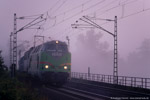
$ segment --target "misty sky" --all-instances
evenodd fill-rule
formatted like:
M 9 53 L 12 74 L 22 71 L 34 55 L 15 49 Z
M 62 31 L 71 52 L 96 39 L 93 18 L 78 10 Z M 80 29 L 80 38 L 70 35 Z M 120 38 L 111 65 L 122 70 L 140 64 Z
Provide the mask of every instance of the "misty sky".
M 109 19 L 113 19 L 116 14 L 118 18 L 118 46 L 119 54 L 122 58 L 126 59 L 131 52 L 136 51 L 139 46 L 141 45 L 144 40 L 150 38 L 150 1 L 148 0 L 0 0 L 0 48 L 3 52 L 3 56 L 7 64 L 9 61 L 8 57 L 9 55 L 9 36 L 13 29 L 13 14 L 16 13 L 18 17 L 34 15 L 40 14 L 44 14 L 44 17 L 48 16 L 46 22 L 41 23 L 42 28 L 41 30 L 33 29 L 27 29 L 22 31 L 18 33 L 18 45 L 25 41 L 25 40 L 29 41 L 29 44 L 24 44 L 27 46 L 33 46 L 33 35 L 42 35 L 46 37 L 45 40 L 46 41 L 50 39 L 57 39 L 61 40 L 66 41 L 66 36 L 69 36 L 71 44 L 70 47 L 71 52 L 77 51 L 76 44 L 77 38 L 79 34 L 84 34 L 91 29 L 86 28 L 80 29 L 72 29 L 70 24 L 73 24 L 80 18 L 85 15 L 93 17 Z M 104 35 L 101 40 L 103 42 L 107 41 L 109 45 L 109 50 L 113 50 L 113 37 L 105 32 L 95 28 L 95 32 L 100 32 Z M 33 20 L 29 19 L 21 20 L 17 19 L 17 29 L 19 29 L 23 26 L 29 22 Z M 102 25 L 102 27 L 112 32 L 114 31 L 114 23 L 113 22 Z M 95 22 L 100 25 L 106 21 L 96 20 Z M 84 22 L 79 21 L 80 24 Z

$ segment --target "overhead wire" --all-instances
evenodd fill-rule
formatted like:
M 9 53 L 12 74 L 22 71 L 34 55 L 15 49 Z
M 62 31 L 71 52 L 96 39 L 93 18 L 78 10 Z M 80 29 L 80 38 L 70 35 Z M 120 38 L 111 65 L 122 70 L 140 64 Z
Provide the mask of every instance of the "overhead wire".
M 68 1 L 66 0 L 62 2 L 56 9 L 57 10 L 52 11 L 49 16 L 49 10 L 45 12 L 47 13 L 44 13 L 48 16 L 46 17 L 50 19 L 53 18 L 50 16 L 55 14 L 53 13 L 55 13 Z M 59 3 L 57 2 L 55 5 L 57 5 Z M 50 9 L 53 10 L 51 9 L 55 7 L 55 6 Z M 60 3 L 60 0 L 59 1 Z M 55 15 L 55 17 L 56 17 L 56 16 Z
M 78 13 L 79 14 L 92 8 L 97 6 L 105 1 L 106 0 L 102 0 L 99 2 L 95 3 L 95 4 L 90 6 L 90 7 L 84 9 L 83 7 L 79 12 L 74 15 L 75 17 Z M 86 4 L 82 4 L 82 6 L 84 5 Z M 70 18 L 70 17 L 69 16 L 69 18 Z M 68 18 L 67 17 L 67 19 L 68 19 Z
M 76 15 L 72 16 L 68 19 L 70 19 L 71 18 L 75 16 Z M 92 7 L 92 6 L 87 9 L 85 10 L 87 10 Z M 108 5 L 112 4 L 112 1 L 111 3 L 108 4 Z M 58 24 L 62 23 L 61 21 L 60 23 L 56 23 Z M 113 1 L 113 2 L 116 1 L 116 0 Z M 89 28 L 94 28 L 92 27 L 91 27 Z M 97 5 L 99 4 L 95 4 Z M 95 6 L 94 4 L 93 7 L 94 6 Z M 104 0 L 104 1 L 105 1 L 106 0 Z M 100 3 L 100 2 L 99 1 L 99 3 Z M 106 7 L 106 6 L 105 5 L 105 7 Z M 103 6 L 103 8 L 104 8 L 104 7 Z M 80 12 L 79 11 L 79 13 L 80 13 Z M 78 16 L 78 13 L 77 14 Z
M 84 12 L 85 11 L 86 11 L 94 7 L 95 7 L 100 4 L 104 2 L 106 0 L 101 0 L 103 1 L 98 2 L 91 6 L 83 10 L 83 12 L 81 11 L 78 12 L 73 15 L 66 18 L 58 22 L 59 23 L 56 22 L 55 26 L 60 24 L 78 15 Z M 46 29 L 44 30 L 48 30 L 52 28 L 53 27 L 50 27 Z
M 51 16 L 53 14 L 53 12 L 55 13 L 68 1 L 66 0 L 64 1 L 62 1 L 64 2 L 60 5 L 59 6 L 56 10 L 50 13 L 52 14 L 50 15 L 49 14 L 49 10 L 44 13 L 46 14 L 46 19 L 54 19 L 55 21 L 53 25 L 51 26 L 54 27 L 56 23 L 56 16 L 52 18 Z M 59 1 L 61 0 L 57 1 L 55 5 L 59 4 L 58 3 L 59 2 L 61 2 Z M 53 6 L 52 8 L 50 10 L 52 10 Z M 45 31 L 47 29 L 46 27 Z
M 130 17 L 131 16 L 142 13 L 146 11 L 149 11 L 150 9 L 150 8 L 145 9 L 143 4 L 143 9 L 137 12 L 124 16 L 122 16 L 119 18 L 117 19 L 119 20 Z M 126 3 L 122 5 L 126 5 L 134 2 L 138 0 L 131 1 L 133 2 L 128 2 L 127 1 L 129 0 L 127 0 L 125 1 L 128 3 Z M 111 22 L 105 22 L 107 23 L 103 23 L 103 25 L 109 23 Z M 144 1 L 143 1 L 144 3 L 146 2 Z M 116 7 L 118 7 L 117 5 Z M 114 8 L 114 7 L 113 6 L 113 8 Z M 102 25 L 102 24 L 101 23 L 101 25 Z
M 102 2 L 99 2 L 99 3 L 90 7 L 84 10 L 87 10 L 92 7 L 97 5 Z M 80 10 L 80 12 L 76 14 L 77 15 L 83 11 L 83 8 L 81 12 Z M 75 15 L 70 17 L 67 19 L 69 19 L 75 16 Z M 61 22 L 56 24 L 59 24 L 63 22 L 64 20 Z M 116 1 L 116 0 L 113 1 L 113 2 Z M 111 2 L 111 3 L 109 5 L 113 3 Z M 65 20 L 67 20 L 66 18 Z M 93 28 L 92 26 L 91 28 Z M 106 0 L 104 0 L 104 1 L 105 1 Z
M 62 32 L 62 34 L 57 37 L 60 39 L 62 37 L 66 36 L 73 30 L 70 28 L 66 31 Z
M 55 33 L 55 37 L 58 38 L 56 37 L 61 37 L 65 32 L 71 29 L 72 29 L 70 25 L 69 27 L 65 28 L 64 31 L 59 32 Z M 61 33 L 61 34 L 60 35 L 60 33 Z
M 85 2 L 80 5 L 77 6 L 70 9 L 66 11 L 55 16 L 55 21 L 53 25 L 52 26 L 54 27 L 56 23 L 56 16 L 58 17 L 59 16 L 63 14 L 65 15 L 67 13 L 73 10 L 78 8 L 82 5 L 84 4 L 84 5 L 92 1 L 90 0 L 89 0 Z M 61 0 L 57 1 L 55 5 L 59 4 L 57 3 L 59 2 L 61 2 L 59 1 Z M 50 26 L 50 28 L 46 28 L 45 30 L 47 30 L 51 28 Z M 50 11 L 53 7 L 49 9 Z M 63 20 L 64 22 L 64 17 Z M 48 11 L 46 12 L 48 13 Z M 47 14 L 47 15 L 48 15 L 49 14 Z
M 47 14 L 49 10 L 53 10 L 51 9 L 56 6 L 58 3 L 59 2 L 62 0 L 58 0 L 51 8 L 42 14 L 38 14 L 34 15 L 26 16 L 19 17 L 19 19 L 34 19 L 32 22 L 36 20 L 36 19 L 40 17 L 43 17 L 46 12 Z M 45 23 L 47 19 L 47 15 L 44 22 Z M 41 26 L 45 25 L 43 24 L 44 25 L 39 25 Z M 58 7 L 57 11 L 59 9 Z M 32 18 L 35 17 L 36 17 L 36 18 Z M 25 26 L 26 27 L 28 24 Z M 61 4 L 61 6 L 62 6 L 62 5 Z
M 86 14 L 89 15 L 95 13 L 95 12 L 103 9 L 117 2 L 118 2 L 118 0 L 114 0 L 105 5 L 101 7 L 94 12 Z
M 46 12 L 42 14 L 31 15 L 29 16 L 24 16 L 17 18 L 20 19 L 34 19 L 32 22 L 34 21 L 38 18 L 44 15 Z M 38 33 L 39 33 L 39 28 L 41 30 L 42 29 L 42 31 L 40 34 L 41 36 L 41 33 L 43 33 L 44 29 L 43 31 L 43 28 L 41 28 L 45 23 L 47 21 L 45 20 L 43 24 L 39 25 L 34 25 L 39 27 L 37 28 L 36 27 L 28 28 L 26 29 L 37 29 L 37 30 L 34 34 L 33 36 Z M 59 1 L 60 1 L 62 0 L 58 0 L 53 6 L 52 8 L 48 10 L 48 11 L 52 9 L 53 7 L 57 5 Z M 34 36 L 29 42 L 31 43 L 29 44 L 33 44 L 30 42 L 33 42 L 34 38 L 33 40 Z M 23 27 L 28 27 L 29 24 L 28 24 Z M 58 7 L 57 10 L 59 9 Z M 47 20 L 47 15 L 46 18 Z M 61 4 L 61 6 L 62 6 L 62 5 Z
M 64 33 L 66 34 L 63 34 L 57 38 L 60 39 L 65 39 L 67 37 L 65 36 L 71 37 L 76 34 L 73 33 L 76 31 L 71 30 L 67 32 Z M 78 31 L 80 30 L 75 30 Z M 71 34 L 70 35 L 70 33 L 71 33 Z
M 72 11 L 73 10 L 78 8 L 82 5 L 84 5 L 92 1 L 90 0 L 89 0 L 85 2 L 80 5 L 77 6 L 66 11 L 55 16 L 57 16 L 57 17 L 63 14 L 65 15 L 67 13 Z M 53 26 L 53 28 L 56 24 L 56 19 L 55 17 L 55 22 Z M 66 21 L 65 16 L 62 21 L 65 21 L 65 19 Z M 45 30 L 47 30 L 51 28 L 50 26 L 50 28 L 46 28 Z
M 143 2 L 143 10 L 145 10 L 145 0 Z
M 72 10 L 77 9 L 75 7 L 69 10 L 68 10 L 65 12 L 59 14 L 56 16 L 59 16 L 63 14 L 65 15 L 62 21 L 59 21 L 57 24 L 55 19 L 55 26 L 60 24 L 78 15 L 87 10 L 89 9 L 85 9 L 83 6 L 83 3 L 82 6 L 84 8 L 80 9 L 82 10 L 77 13 L 71 16 L 65 18 L 65 16 L 66 16 L 68 15 L 66 13 L 70 12 Z M 116 6 L 115 6 L 103 11 L 104 12 L 99 15 L 101 15 L 114 9 L 118 7 L 126 5 L 137 1 L 139 0 L 133 0 L 131 1 L 127 0 L 123 2 Z M 125 16 L 124 13 L 124 8 L 122 11 L 122 18 L 119 18 L 118 20 L 129 17 L 130 16 L 143 12 L 141 11 Z M 103 6 L 105 9 L 107 7 L 113 2 L 116 2 L 118 0 L 116 0 L 112 1 L 110 4 L 109 2 L 108 6 Z M 150 8 L 148 9 L 144 9 L 144 5 L 143 7 L 143 11 L 146 11 L 150 9 Z M 99 9 L 94 12 L 96 12 L 102 9 Z M 91 9 L 89 8 L 91 7 L 92 9 L 92 6 L 91 6 L 87 8 Z M 91 0 L 87 1 L 87 2 L 91 2 L 89 1 Z
M 40 26 L 44 26 L 46 24 L 46 20 L 49 19 L 54 19 L 49 15 L 49 11 L 50 11 L 62 0 L 58 0 L 52 7 L 42 14 L 43 15 L 45 15 L 45 19 L 46 19 L 44 24 Z M 61 7 L 57 8 L 58 11 L 59 8 Z M 61 6 L 65 3 L 64 1 L 63 4 Z M 57 20 L 55 19 L 54 17 L 55 21 Z M 55 23 L 54 22 L 54 24 L 55 24 Z M 53 24 L 53 26 L 54 26 L 54 25 Z
M 55 13 L 68 1 L 66 0 L 62 2 L 62 3 L 57 9 L 50 14 L 53 14 L 53 12 Z
M 87 10 L 92 7 L 98 5 L 100 3 L 104 2 L 106 0 L 103 0 L 103 1 L 96 4 L 84 10 Z M 69 18 L 67 19 L 69 19 L 75 16 L 76 15 L 72 16 Z M 109 2 L 109 5 L 113 3 L 111 2 L 110 4 Z M 77 16 L 80 12 L 76 14 Z M 112 2 L 116 1 L 117 0 L 115 0 Z M 93 28 L 92 26 L 91 28 Z M 61 23 L 61 22 L 60 21 L 60 23 Z
M 139 0 L 133 0 L 129 2 L 126 2 L 129 0 L 127 0 L 121 4 L 119 1 L 119 4 L 108 9 L 103 11 L 103 12 L 98 15 L 101 15 L 114 9 L 123 5 L 127 5 L 135 2 Z M 118 0 L 115 0 L 111 2 L 99 9 L 94 12 L 95 13 L 97 13 L 95 12 L 103 9 L 103 8 L 108 6 L 111 5 L 111 4 L 116 2 Z M 99 25 L 104 25 L 108 23 L 111 23 L 109 22 L 105 22 Z M 88 15 L 87 13 L 87 16 L 91 14 L 93 13 L 89 13 Z
M 135 15 L 145 12 L 150 10 L 150 8 L 146 8 L 148 9 L 141 10 L 137 12 L 135 12 L 133 13 L 122 17 L 122 16 L 116 20 L 121 20 Z M 105 22 L 99 25 L 105 25 L 111 22 L 106 21 L 108 22 Z
M 144 6 L 143 9 L 139 10 L 141 11 L 135 12 L 133 13 L 125 16 L 125 15 L 120 17 L 120 18 L 117 19 L 119 20 L 132 16 L 146 11 L 150 10 L 150 8 L 144 9 Z M 139 0 L 134 0 L 130 2 L 128 2 L 122 5 L 126 5 L 137 1 Z M 114 8 L 119 7 L 117 6 L 113 7 L 110 9 L 106 11 L 108 11 L 113 9 Z M 144 0 L 143 2 L 145 2 Z M 109 23 L 108 21 L 107 23 Z M 102 12 L 102 14 L 103 14 L 103 13 Z M 103 25 L 104 25 L 104 24 L 103 23 Z
M 150 10 L 150 8 L 145 9 L 134 13 L 133 13 L 120 18 L 121 19 L 117 19 L 119 20 L 130 17 L 131 16 L 139 14 Z
M 117 5 L 112 7 L 108 9 L 103 11 L 104 12 L 100 12 L 102 13 L 97 15 L 102 15 L 112 10 L 122 6 L 122 5 L 118 5 L 120 4 Z M 134 3 L 135 2 L 139 0 L 134 0 L 129 2 L 128 2 L 124 4 L 123 3 L 124 6 L 128 4 Z
M 60 22 L 56 24 L 56 18 L 55 21 L 56 26 L 57 25 L 65 21 L 70 19 L 79 14 L 89 9 L 98 5 L 100 5 L 98 4 L 102 2 L 106 0 L 103 0 L 103 1 L 97 3 L 85 9 L 83 7 L 82 9 L 80 12 L 72 16 L 65 19 L 62 20 L 64 21 L 60 21 Z M 50 8 L 47 12 L 47 14 L 49 10 L 53 10 L 51 9 L 58 4 L 61 0 L 58 0 L 54 5 L 54 6 Z M 67 0 L 63 2 L 56 10 L 56 11 L 60 9 L 62 6 Z M 91 0 L 88 1 L 80 5 L 80 6 L 84 7 L 82 6 L 85 5 L 85 4 L 90 2 Z M 24 17 L 32 17 L 37 16 L 42 14 L 37 14 L 39 15 L 26 16 Z M 71 9 L 67 11 L 66 12 L 66 13 L 74 9 L 77 9 L 75 7 Z M 78 5 L 78 7 L 79 7 L 79 6 Z M 45 20 L 45 22 L 46 22 L 46 21 Z M 41 24 L 41 26 L 42 26 L 42 25 Z M 54 26 L 54 25 L 53 24 L 53 26 Z
M 24 16 L 19 17 L 16 19 L 35 19 L 36 16 L 36 18 L 43 15 L 44 14 L 42 14 L 36 14 L 36 15 Z
M 61 13 L 56 15 L 56 16 L 60 16 L 64 14 L 65 13 L 72 12 L 74 10 L 79 8 L 83 5 L 87 4 L 93 0 L 89 0 L 79 5 L 77 5 L 77 6 L 65 11 Z
M 45 12 L 42 14 L 44 14 L 52 10 L 61 0 L 57 0 L 57 2 L 49 9 Z
M 73 31 L 74 34 L 71 34 L 69 37 L 71 38 L 76 36 L 84 32 L 82 31 L 84 30 L 76 30 L 78 31 Z

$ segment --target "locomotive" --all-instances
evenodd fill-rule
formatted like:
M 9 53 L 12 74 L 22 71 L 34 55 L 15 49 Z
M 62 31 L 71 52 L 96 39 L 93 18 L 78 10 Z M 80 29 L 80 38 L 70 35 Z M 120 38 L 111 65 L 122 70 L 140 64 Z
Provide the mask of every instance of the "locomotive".
M 71 54 L 68 49 L 68 45 L 65 42 L 54 40 L 42 44 L 35 47 L 31 47 L 28 51 L 24 53 L 24 55 L 19 61 L 19 71 L 23 71 L 28 73 L 32 75 L 33 76 L 37 76 L 42 82 L 46 83 L 50 83 L 58 85 L 62 85 L 70 79 L 71 67 Z

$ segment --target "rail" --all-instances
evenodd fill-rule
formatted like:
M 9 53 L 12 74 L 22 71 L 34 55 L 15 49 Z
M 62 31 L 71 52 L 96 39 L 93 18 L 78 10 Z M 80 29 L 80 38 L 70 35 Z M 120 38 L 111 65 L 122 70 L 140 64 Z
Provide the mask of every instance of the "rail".
M 142 88 L 150 89 L 150 78 L 135 77 L 123 76 L 118 76 L 118 85 L 128 86 Z M 72 78 L 76 78 L 81 79 L 88 80 L 101 82 L 113 84 L 113 75 L 109 75 L 97 74 L 93 74 L 89 73 L 91 74 L 86 73 L 72 72 L 71 75 Z

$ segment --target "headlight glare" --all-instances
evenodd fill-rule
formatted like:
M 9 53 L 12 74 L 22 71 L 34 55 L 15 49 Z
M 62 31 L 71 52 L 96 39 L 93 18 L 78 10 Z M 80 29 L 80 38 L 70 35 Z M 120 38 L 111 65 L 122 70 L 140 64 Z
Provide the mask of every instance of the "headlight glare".
M 64 66 L 65 71 L 67 69 L 69 68 L 66 66 Z
M 47 65 L 45 65 L 45 68 L 48 69 L 50 67 Z

